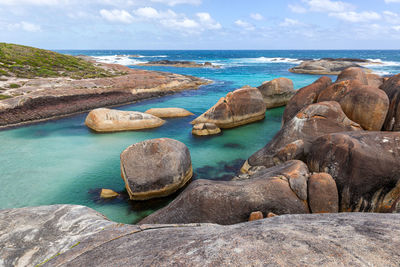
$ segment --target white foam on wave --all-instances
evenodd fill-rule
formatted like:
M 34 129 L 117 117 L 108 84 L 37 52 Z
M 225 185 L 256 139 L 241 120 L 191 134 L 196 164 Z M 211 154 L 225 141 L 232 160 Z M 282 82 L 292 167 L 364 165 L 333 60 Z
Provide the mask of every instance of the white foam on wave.
M 113 55 L 111 56 L 95 56 L 96 61 L 103 62 L 103 63 L 116 64 L 124 65 L 126 66 L 133 65 L 141 63 L 145 63 L 147 61 L 143 61 L 132 58 L 126 55 Z
M 255 58 L 237 58 L 232 60 L 233 63 L 236 64 L 248 64 L 267 63 L 280 63 L 295 64 L 299 64 L 303 62 L 302 60 L 294 58 L 273 57 L 272 57 L 259 57 Z
M 369 64 L 368 63 L 365 65 L 378 66 L 400 66 L 400 62 L 392 61 L 384 61 L 380 59 L 366 59 L 372 62 L 373 63 Z
M 167 55 L 160 55 L 150 56 L 140 55 L 135 56 L 138 58 L 166 58 L 170 56 Z

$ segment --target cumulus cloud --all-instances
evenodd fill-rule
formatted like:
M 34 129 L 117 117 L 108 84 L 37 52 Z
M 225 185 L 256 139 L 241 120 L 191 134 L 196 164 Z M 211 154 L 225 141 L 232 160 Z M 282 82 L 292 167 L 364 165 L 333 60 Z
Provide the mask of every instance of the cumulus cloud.
M 296 5 L 290 4 L 288 6 L 290 10 L 294 13 L 298 13 L 300 14 L 305 13 L 307 12 L 307 8 L 304 7 L 300 5 Z
M 246 30 L 253 31 L 251 30 L 255 30 L 255 26 L 250 23 L 239 19 L 234 22 L 235 24 L 236 25 Z
M 385 0 L 385 3 L 400 3 L 400 0 Z
M 69 0 L 0 0 L 0 5 L 54 5 L 63 4 L 67 2 Z
M 203 12 L 199 12 L 201 13 L 197 13 L 196 15 L 198 18 L 201 24 L 202 25 L 206 28 L 208 29 L 212 29 L 217 30 L 222 28 L 221 24 L 217 22 L 213 19 L 209 13 Z
M 131 23 L 133 22 L 133 18 L 131 15 L 131 14 L 124 10 L 117 10 L 119 9 L 109 10 L 104 9 L 100 10 L 100 15 L 105 19 L 108 21 L 113 22 L 127 23 Z
M 255 20 L 259 20 L 258 21 L 265 19 L 264 18 L 261 14 L 257 13 L 254 13 L 250 14 L 250 17 Z
M 374 20 L 379 20 L 381 17 L 381 15 L 375 12 L 369 12 L 365 11 L 359 13 L 351 11 L 349 12 L 330 13 L 329 16 L 338 18 L 338 19 L 349 22 L 366 22 Z
M 151 2 L 162 3 L 170 6 L 174 6 L 179 4 L 183 4 L 200 5 L 202 2 L 202 0 L 151 0 Z
M 383 14 L 385 19 L 388 23 L 395 24 L 400 24 L 400 15 L 396 13 L 389 11 L 384 11 Z
M 36 32 L 41 31 L 41 27 L 40 26 L 33 23 L 28 22 L 24 21 L 20 21 L 22 22 L 14 24 L 9 24 L 8 27 L 9 30 L 16 30 L 21 29 L 28 32 Z
M 340 1 L 322 0 L 303 0 L 308 6 L 310 10 L 310 11 L 321 12 L 344 12 L 348 10 L 351 10 L 355 8 L 352 4 L 345 2 Z
M 288 18 L 285 18 L 283 22 L 279 24 L 281 25 L 279 26 L 287 27 L 291 26 L 295 26 L 304 25 L 304 24 L 297 20 Z

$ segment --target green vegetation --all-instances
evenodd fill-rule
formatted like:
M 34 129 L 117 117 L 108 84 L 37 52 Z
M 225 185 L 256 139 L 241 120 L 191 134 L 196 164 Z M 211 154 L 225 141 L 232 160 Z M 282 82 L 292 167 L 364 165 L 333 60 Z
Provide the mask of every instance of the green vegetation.
M 16 88 L 20 88 L 21 86 L 21 85 L 13 83 L 9 85 L 9 88 L 15 89 Z
M 14 76 L 22 78 L 49 77 L 70 77 L 74 79 L 109 77 L 115 76 L 114 74 L 99 67 L 97 67 L 93 64 L 82 59 L 76 57 L 65 55 L 50 51 L 26 46 L 4 43 L 0 43 L 0 75 L 10 76 Z
M 7 98 L 11 98 L 13 96 L 5 95 L 0 94 L 0 100 L 7 99 Z

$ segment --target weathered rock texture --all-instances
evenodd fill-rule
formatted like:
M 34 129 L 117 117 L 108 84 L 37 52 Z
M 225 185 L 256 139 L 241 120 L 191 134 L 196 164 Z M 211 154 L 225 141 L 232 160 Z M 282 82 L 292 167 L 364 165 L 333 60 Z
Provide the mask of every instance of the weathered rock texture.
M 230 128 L 261 120 L 265 117 L 266 107 L 262 95 L 258 89 L 256 88 L 246 86 L 229 93 L 218 101 L 214 106 L 193 121 L 192 124 L 207 123 L 213 123 L 220 128 Z
M 193 126 L 192 133 L 194 135 L 201 136 L 205 136 L 219 134 L 221 131 L 222 130 L 215 125 L 216 124 L 210 123 L 198 123 L 200 124 L 196 124 Z
M 185 117 L 189 116 L 194 115 L 194 114 L 182 108 L 153 108 L 146 111 L 145 112 L 145 113 L 150 114 L 157 117 L 162 118 L 168 118 L 181 117 Z
M 375 87 L 363 84 L 358 80 L 344 80 L 330 86 L 320 93 L 317 101 L 337 101 L 341 106 L 348 118 L 358 123 L 366 130 L 378 131 L 381 130 L 388 112 L 389 106 L 389 100 L 385 92 Z
M 321 91 L 322 91 L 332 84 L 331 78 L 325 76 L 320 78 L 313 83 L 296 91 L 296 94 L 291 98 L 286 107 L 284 111 L 283 118 L 282 122 L 285 123 L 294 117 L 300 110 L 309 105 L 317 102 L 318 97 Z
M 247 221 L 250 215 L 254 211 L 260 211 L 265 214 L 271 212 L 278 214 L 308 213 L 307 194 L 307 180 L 309 175 L 307 166 L 302 161 L 292 161 L 285 164 L 269 169 L 262 169 L 247 177 L 239 177 L 243 180 L 225 181 L 197 180 L 193 182 L 174 200 L 169 205 L 145 218 L 139 223 L 155 223 L 159 224 L 168 223 L 207 223 L 230 224 L 238 223 Z
M 165 121 L 155 116 L 148 114 L 140 112 L 132 111 L 126 111 L 116 110 L 104 108 L 100 108 L 91 111 L 86 118 L 85 122 L 86 126 L 97 132 L 111 132 L 122 131 L 137 130 L 153 128 L 159 127 L 163 125 Z
M 384 80 L 384 78 L 376 74 L 368 73 L 370 74 L 366 74 L 368 83 L 368 85 L 378 88 L 383 84 Z
M 348 119 L 337 102 L 332 101 L 328 102 L 322 102 L 310 105 L 299 112 L 296 116 L 286 123 L 282 128 L 268 144 L 249 158 L 243 169 L 244 172 L 251 166 L 263 166 L 270 167 L 292 159 L 304 159 L 304 156 L 308 151 L 313 140 L 325 134 L 346 131 L 357 131 L 362 130 L 358 124 Z
M 196 89 L 201 85 L 209 82 L 195 77 L 174 74 L 133 69 L 119 65 L 107 64 L 101 63 L 99 65 L 107 69 L 111 69 L 119 73 L 125 73 L 125 75 L 109 78 L 86 79 L 80 80 L 73 80 L 69 78 L 44 78 L 24 80 L 24 86 L 7 91 L 7 93 L 16 97 L 0 101 L 0 127 L 5 126 L 38 121 L 84 112 L 101 107 L 126 104 L 145 99 L 169 94 L 188 89 Z
M 307 160 L 310 171 L 329 173 L 336 182 L 340 198 L 340 211 L 347 211 L 390 212 L 400 212 L 400 133 L 388 132 L 363 132 L 336 133 L 323 136 L 313 142 Z
M 367 76 L 365 72 L 362 68 L 358 67 L 350 67 L 345 69 L 339 74 L 337 79 L 336 82 L 339 82 L 349 80 L 356 80 L 360 82 L 360 83 L 364 85 L 368 85 L 368 81 Z
M 292 80 L 285 78 L 278 78 L 273 80 L 265 82 L 260 86 L 258 87 L 263 97 L 267 109 L 272 108 L 278 107 L 285 106 L 291 98 L 295 93 L 294 86 Z
M 202 266 L 296 266 L 300 265 L 309 266 L 397 266 L 400 261 L 400 214 L 381 214 L 343 213 L 341 214 L 294 215 L 277 216 L 272 218 L 228 226 L 223 226 L 210 224 L 182 225 L 161 225 L 121 226 L 109 227 L 97 234 L 83 240 L 80 244 L 48 262 L 47 266 Z
M 332 176 L 326 173 L 315 173 L 308 179 L 308 199 L 310 210 L 314 213 L 337 213 L 339 210 L 339 198 L 336 184 Z
M 103 228 L 115 224 L 107 220 L 104 216 L 89 208 L 81 206 L 69 205 L 54 205 L 41 207 L 0 210 L 0 266 L 35 266 L 46 261 L 76 245 L 85 238 L 99 231 Z
M 289 69 L 290 72 L 304 74 L 328 75 L 338 75 L 347 68 L 352 67 L 361 67 L 361 65 L 367 63 L 369 64 L 374 63 L 367 60 L 338 59 L 323 59 L 319 60 L 311 60 L 302 62 L 300 65 Z
M 193 174 L 190 153 L 187 147 L 182 142 L 167 138 L 149 140 L 132 145 L 121 153 L 121 175 L 125 182 L 128 193 L 131 199 L 138 200 L 144 200 L 154 198 L 167 196 L 173 193 L 186 184 L 191 178 Z
M 381 88 L 388 96 L 390 101 L 389 110 L 384 124 L 383 129 L 387 131 L 400 131 L 400 74 L 398 74 L 385 81 Z

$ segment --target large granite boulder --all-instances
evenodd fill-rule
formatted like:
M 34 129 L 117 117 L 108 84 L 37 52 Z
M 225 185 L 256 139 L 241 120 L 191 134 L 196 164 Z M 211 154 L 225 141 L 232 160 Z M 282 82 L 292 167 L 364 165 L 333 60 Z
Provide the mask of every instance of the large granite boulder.
M 367 73 L 369 74 L 366 74 L 367 80 L 368 81 L 368 85 L 378 88 L 380 88 L 381 87 L 383 83 L 385 78 L 382 77 L 376 74 L 371 73 Z
M 192 124 L 207 123 L 213 123 L 220 128 L 230 128 L 261 120 L 265 117 L 266 106 L 264 102 L 263 97 L 259 90 L 256 88 L 246 86 L 227 94 L 226 97 L 221 98 L 213 107 L 191 122 Z
M 340 214 L 286 215 L 228 226 L 209 224 L 175 225 L 116 225 L 108 227 L 99 233 L 82 240 L 79 244 L 68 251 L 50 260 L 45 266 L 197 266 L 299 266 L 397 266 L 400 261 L 400 214 L 338 213 Z
M 299 65 L 288 70 L 291 72 L 305 74 L 328 75 L 338 75 L 344 70 L 350 67 L 361 67 L 360 63 L 361 64 L 369 62 L 366 60 L 341 59 L 340 59 L 322 59 L 318 60 L 310 60 L 304 61 Z
M 116 224 L 109 221 L 101 214 L 87 207 L 71 205 L 54 205 L 47 206 L 0 210 L 0 266 L 37 266 L 70 249 L 88 236 L 101 231 L 105 227 Z
M 327 173 L 315 173 L 311 175 L 308 181 L 308 200 L 310 209 L 312 213 L 335 213 L 339 212 L 339 199 L 337 187 L 335 182 L 331 175 Z
M 400 133 L 390 132 L 368 132 L 363 131 L 359 132 L 336 133 L 323 136 L 314 141 L 310 149 L 307 159 L 308 165 L 311 171 L 329 173 L 335 179 L 340 197 L 340 211 L 347 211 L 391 212 L 400 212 Z
M 389 98 L 390 103 L 388 113 L 384 124 L 383 129 L 387 131 L 400 131 L 400 74 L 399 74 L 392 77 L 385 81 L 381 87 L 382 90 L 386 93 Z
M 159 127 L 165 123 L 165 121 L 159 118 L 152 115 L 134 111 L 125 111 L 115 110 L 104 108 L 100 108 L 91 111 L 86 118 L 85 123 L 89 128 L 97 132 L 113 132 L 120 131 L 137 130 L 153 128 Z
M 293 161 L 274 168 L 260 170 L 242 180 L 228 181 L 197 180 L 193 182 L 174 200 L 169 205 L 145 218 L 140 222 L 141 224 L 148 223 L 166 224 L 173 223 L 216 223 L 225 225 L 243 222 L 247 221 L 251 213 L 255 211 L 260 211 L 267 215 L 270 212 L 277 214 L 309 213 L 307 202 L 307 180 L 309 175 L 307 167 L 302 161 Z
M 320 93 L 317 101 L 337 101 L 341 105 L 342 109 L 349 119 L 360 124 L 365 130 L 378 131 L 382 129 L 389 107 L 389 100 L 385 92 L 376 87 L 362 84 L 359 80 L 343 80 L 345 81 L 338 82 L 330 86 Z
M 364 85 L 368 85 L 368 80 L 367 76 L 365 72 L 362 68 L 358 67 L 349 67 L 344 70 L 339 74 L 337 79 L 336 82 L 339 82 L 349 80 L 356 80 L 360 82 L 360 83 Z
M 358 124 L 348 119 L 337 102 L 332 101 L 328 102 L 322 102 L 310 105 L 301 110 L 295 117 L 288 121 L 266 146 L 251 156 L 242 168 L 245 173 L 250 166 L 263 166 L 270 167 L 292 159 L 304 159 L 304 155 L 309 149 L 313 140 L 325 134 L 346 131 L 357 131 L 362 130 Z
M 185 117 L 190 116 L 194 115 L 194 114 L 182 108 L 153 108 L 146 111 L 145 112 L 146 114 L 150 114 L 157 117 L 162 118 L 166 118 Z
M 296 92 L 294 89 L 294 86 L 292 80 L 285 78 L 278 78 L 270 81 L 265 81 L 262 85 L 258 87 L 263 97 L 267 109 L 272 108 L 278 107 L 285 106 L 291 98 Z
M 286 106 L 285 110 L 284 110 L 282 122 L 285 123 L 294 117 L 300 110 L 309 105 L 317 102 L 318 97 L 321 91 L 322 91 L 332 84 L 332 79 L 326 76 L 323 76 L 311 84 L 298 90 L 295 94 L 290 100 Z
M 121 175 L 125 182 L 126 188 L 131 199 L 136 200 L 145 200 L 153 198 L 168 196 L 184 186 L 191 178 L 193 173 L 189 149 L 182 142 L 167 138 L 159 138 L 145 141 L 131 145 L 121 153 Z

